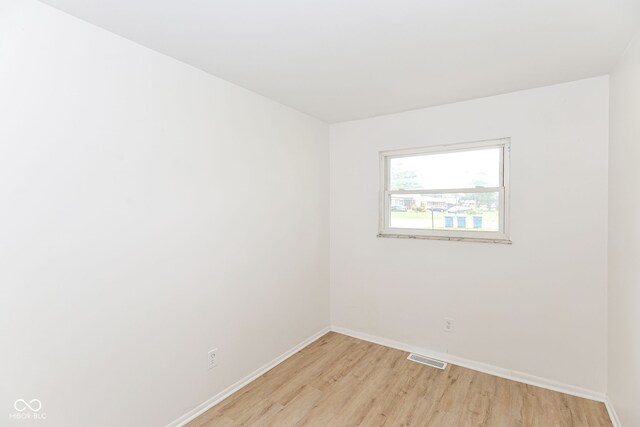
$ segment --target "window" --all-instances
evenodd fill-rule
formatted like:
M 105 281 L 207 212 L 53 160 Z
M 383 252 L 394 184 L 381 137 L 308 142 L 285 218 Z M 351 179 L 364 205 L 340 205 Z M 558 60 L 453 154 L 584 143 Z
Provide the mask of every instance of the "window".
M 509 186 L 508 187 L 510 139 L 502 139 L 407 150 L 388 151 L 380 153 L 381 174 L 380 223 L 379 237 L 402 237 L 481 241 L 503 243 L 509 243 L 508 224 Z

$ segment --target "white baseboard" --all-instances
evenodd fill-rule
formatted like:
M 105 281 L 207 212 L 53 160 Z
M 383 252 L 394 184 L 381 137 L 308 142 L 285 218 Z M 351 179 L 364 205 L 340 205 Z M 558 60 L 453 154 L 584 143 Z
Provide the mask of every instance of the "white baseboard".
M 232 385 L 209 399 L 190 411 L 167 425 L 167 427 L 179 427 L 183 426 L 208 410 L 226 398 L 246 385 L 281 363 L 299 351 L 320 338 L 332 329 L 328 327 L 321 330 L 262 367 Z
M 608 395 L 607 395 L 604 402 L 608 413 L 613 425 L 613 427 L 622 427 L 621 423 L 617 414 L 615 410 L 615 408 Z
M 503 368 L 488 364 L 422 348 L 384 338 L 340 327 L 334 326 L 330 329 L 335 332 L 374 343 L 408 352 L 416 353 L 430 357 L 470 369 L 511 380 L 575 396 L 606 403 L 606 394 L 540 377 Z

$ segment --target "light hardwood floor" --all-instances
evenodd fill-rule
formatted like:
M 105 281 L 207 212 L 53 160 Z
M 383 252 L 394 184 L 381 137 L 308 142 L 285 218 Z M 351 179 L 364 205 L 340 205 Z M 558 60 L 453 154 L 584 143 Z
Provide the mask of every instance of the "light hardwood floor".
M 408 353 L 331 332 L 243 388 L 188 424 L 188 427 L 211 426 L 389 426 L 502 426 L 506 427 L 525 426 L 553 427 L 558 426 L 612 426 L 603 403 L 592 401 L 504 379 L 453 365 L 441 370 L 406 360 Z

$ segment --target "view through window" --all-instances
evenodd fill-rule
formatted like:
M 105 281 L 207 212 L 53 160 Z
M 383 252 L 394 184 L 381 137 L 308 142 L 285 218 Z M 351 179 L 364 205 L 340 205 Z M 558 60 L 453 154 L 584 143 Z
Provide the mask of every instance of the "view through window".
M 508 167 L 509 139 L 496 140 L 421 149 L 380 153 L 383 178 L 380 234 L 391 236 L 437 237 L 441 238 L 507 240 Z

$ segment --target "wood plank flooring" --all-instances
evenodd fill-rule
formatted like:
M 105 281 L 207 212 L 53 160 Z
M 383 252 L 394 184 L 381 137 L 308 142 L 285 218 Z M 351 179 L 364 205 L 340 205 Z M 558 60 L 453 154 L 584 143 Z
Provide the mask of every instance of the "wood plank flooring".
M 331 332 L 229 397 L 188 424 L 188 427 L 235 426 L 390 426 L 490 426 L 502 427 L 531 426 L 549 427 L 594 426 L 612 426 L 605 407 L 600 403 L 504 379 L 453 365 L 441 370 L 406 360 L 408 353 Z

